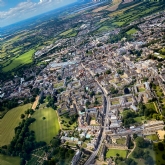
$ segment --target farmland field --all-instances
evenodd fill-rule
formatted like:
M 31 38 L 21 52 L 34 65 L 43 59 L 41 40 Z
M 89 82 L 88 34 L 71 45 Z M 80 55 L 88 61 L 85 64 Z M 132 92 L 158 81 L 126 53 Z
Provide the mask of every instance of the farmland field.
M 18 157 L 12 157 L 4 155 L 1 155 L 0 153 L 0 165 L 20 165 L 20 158 Z
M 10 143 L 10 142 L 14 136 L 14 128 L 18 126 L 19 122 L 21 122 L 20 116 L 28 109 L 31 108 L 31 104 L 28 104 L 14 108 L 7 112 L 5 116 L 1 119 L 0 120 L 0 124 L 1 132 L 2 136 L 0 136 L 0 146 L 6 145 Z
M 46 141 L 44 142 L 49 143 L 52 139 L 53 137 L 57 135 L 60 129 L 60 126 L 58 121 L 58 117 L 56 111 L 51 108 L 46 108 L 44 109 L 40 109 L 35 112 L 32 117 L 36 119 L 36 121 L 30 125 L 30 129 L 35 131 L 36 139 L 36 141 Z M 45 117 L 45 119 L 42 118 Z
M 34 49 L 31 50 L 23 54 L 16 58 L 14 58 L 12 62 L 7 66 L 3 68 L 3 71 L 6 72 L 10 71 L 15 68 L 19 66 L 20 66 L 31 63 L 32 61 L 32 57 L 35 51 Z

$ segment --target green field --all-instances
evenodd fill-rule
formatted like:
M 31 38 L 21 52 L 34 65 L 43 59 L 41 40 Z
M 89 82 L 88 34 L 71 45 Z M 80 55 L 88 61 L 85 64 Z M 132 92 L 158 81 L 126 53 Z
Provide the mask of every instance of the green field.
M 62 82 L 54 84 L 54 88 L 58 88 L 63 86 L 64 82 Z
M 126 22 L 114 22 L 113 25 L 116 25 L 120 27 L 121 26 Z
M 144 137 L 148 139 L 150 140 L 155 141 L 159 140 L 157 135 L 155 134 L 151 135 L 148 135 Z
M 125 150 L 111 149 L 110 148 L 106 154 L 106 158 L 115 157 L 116 157 L 116 154 L 119 154 L 121 157 L 126 158 L 127 154 L 127 152 L 129 151 Z
M 135 34 L 137 31 L 135 28 L 130 29 L 129 31 L 125 32 L 129 35 Z
M 121 139 L 117 139 L 116 142 L 118 144 L 125 145 L 126 143 L 126 138 L 119 138 Z
M 56 111 L 51 108 L 47 108 L 43 109 L 40 109 L 35 112 L 32 117 L 36 119 L 36 121 L 35 122 L 31 124 L 30 129 L 35 131 L 36 139 L 36 141 L 45 141 L 46 143 L 50 143 L 50 142 L 53 138 L 54 137 L 59 133 L 60 127 L 58 120 L 58 117 Z M 45 119 L 42 118 L 45 117 Z
M 160 97 L 162 97 L 163 93 L 160 87 L 161 86 L 156 86 L 156 87 L 155 91 L 157 96 Z
M 145 104 L 145 105 L 147 109 L 151 109 L 155 111 L 156 113 L 157 111 L 157 110 L 154 104 L 154 102 L 149 103 Z
M 73 30 L 74 29 L 69 29 L 71 30 L 68 30 L 60 34 L 60 36 L 65 36 L 72 32 Z
M 7 66 L 3 68 L 3 71 L 6 72 L 11 71 L 13 69 L 18 67 L 19 66 L 20 66 L 31 63 L 32 61 L 32 57 L 35 51 L 34 49 L 31 50 L 23 54 L 16 58 L 14 58 L 12 62 Z
M 145 117 L 146 116 L 141 116 L 139 117 L 135 117 L 134 120 L 138 123 L 144 123 L 142 122 L 146 120 Z
M 18 157 L 12 157 L 4 155 L 1 155 L 0 153 L 0 165 L 20 165 L 20 158 Z
M 19 122 L 21 122 L 20 116 L 28 109 L 31 108 L 31 104 L 28 104 L 14 108 L 7 112 L 5 116 L 1 119 L 0 120 L 1 135 L 3 136 L 0 136 L 0 146 L 6 145 L 10 143 L 10 142 L 14 136 L 14 128 L 18 126 Z
M 116 105 L 120 104 L 119 101 L 120 100 L 116 100 L 111 102 L 112 105 Z
M 113 28 L 109 26 L 104 26 L 100 27 L 97 31 L 99 32 L 112 30 Z
M 145 90 L 145 88 L 143 87 L 138 87 L 138 92 L 144 92 Z

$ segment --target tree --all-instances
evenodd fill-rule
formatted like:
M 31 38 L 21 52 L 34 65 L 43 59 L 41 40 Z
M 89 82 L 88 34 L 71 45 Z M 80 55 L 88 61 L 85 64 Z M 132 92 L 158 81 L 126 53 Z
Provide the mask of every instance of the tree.
M 131 158 L 127 158 L 125 161 L 126 164 L 129 165 L 136 165 L 137 163 Z
M 95 93 L 93 90 L 90 94 L 90 97 L 92 97 L 96 94 Z
M 107 74 L 111 74 L 111 70 L 110 69 L 105 72 Z
M 132 154 L 133 154 L 133 157 L 136 158 L 142 158 L 144 153 L 144 151 L 140 148 L 136 147 Z
M 134 133 L 133 136 L 134 140 L 135 139 L 138 137 L 137 134 Z
M 21 119 L 24 119 L 25 117 L 25 115 L 23 114 L 21 114 Z
M 145 139 L 141 137 L 137 137 L 136 139 L 136 143 L 138 147 L 143 148 L 147 147 L 147 141 L 143 140 Z
M 160 151 L 164 151 L 164 146 L 162 142 L 159 142 L 158 144 L 158 148 Z
M 152 165 L 154 165 L 154 161 L 152 157 L 149 155 L 148 155 L 145 160 L 145 164 Z
M 125 88 L 124 91 L 125 94 L 129 94 L 130 92 L 128 88 Z
M 165 160 L 165 154 L 163 154 L 162 157 L 163 160 Z

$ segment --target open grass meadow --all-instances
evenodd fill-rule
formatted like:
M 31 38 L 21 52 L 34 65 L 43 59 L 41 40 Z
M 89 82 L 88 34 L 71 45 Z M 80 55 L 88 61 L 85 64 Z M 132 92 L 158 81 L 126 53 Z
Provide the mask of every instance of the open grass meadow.
M 3 71 L 6 72 L 11 71 L 11 70 L 20 66 L 22 66 L 26 64 L 28 64 L 32 62 L 32 57 L 35 51 L 36 50 L 32 49 L 31 50 L 23 54 L 16 58 L 14 58 L 10 64 L 3 68 Z
M 111 149 L 110 148 L 106 154 L 106 158 L 115 157 L 116 157 L 116 154 L 119 154 L 121 157 L 126 158 L 128 152 L 129 151 L 125 150 Z
M 21 122 L 21 117 L 20 119 L 21 114 L 23 114 L 27 109 L 31 108 L 31 104 L 28 104 L 14 108 L 7 112 L 5 116 L 1 119 L 0 120 L 1 135 L 0 138 L 0 146 L 7 145 L 8 145 L 14 136 L 14 128 L 18 126 L 19 122 Z
M 0 165 L 20 165 L 20 158 L 18 157 L 12 157 L 4 155 L 1 155 L 0 153 Z
M 42 109 L 36 110 L 32 117 L 36 119 L 36 121 L 30 125 L 30 129 L 34 131 L 35 131 L 36 139 L 36 141 L 45 141 L 48 145 L 53 138 L 55 136 L 59 133 L 60 127 L 57 114 L 56 111 L 51 108 L 44 108 Z M 45 116 L 45 120 L 44 118 Z

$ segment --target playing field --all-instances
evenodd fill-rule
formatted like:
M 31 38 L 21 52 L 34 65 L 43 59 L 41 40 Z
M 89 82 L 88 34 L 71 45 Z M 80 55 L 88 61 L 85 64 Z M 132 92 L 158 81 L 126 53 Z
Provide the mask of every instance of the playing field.
M 138 31 L 134 28 L 133 28 L 128 31 L 127 32 L 128 35 L 131 35 L 137 32 Z M 142 92 L 146 90 L 145 89 L 143 90 L 142 91 Z M 142 88 L 141 87 L 141 89 L 142 89 Z M 141 92 L 141 91 L 140 90 L 140 92 Z
M 73 31 L 73 29 L 70 29 L 60 34 L 60 36 L 64 36 L 67 35 Z
M 121 157 L 126 158 L 127 154 L 127 152 L 129 151 L 125 150 L 111 149 L 110 148 L 106 154 L 106 158 L 115 157 L 116 157 L 116 154 L 119 154 Z
M 27 105 L 17 107 L 12 109 L 13 110 L 8 111 L 5 116 L 1 119 L 0 120 L 0 134 L 1 132 L 0 139 L 0 146 L 6 145 L 10 143 L 10 142 L 14 136 L 14 128 L 18 126 L 18 125 L 21 120 L 20 118 L 21 114 L 23 114 L 27 109 L 31 108 L 31 104 L 25 104 Z
M 20 66 L 31 63 L 32 61 L 32 57 L 35 51 L 34 49 L 31 50 L 19 56 L 18 58 L 14 58 L 12 62 L 7 66 L 2 69 L 4 70 L 2 71 L 7 72 L 19 66 Z
M 30 125 L 30 129 L 35 131 L 36 139 L 36 141 L 46 141 L 44 142 L 49 143 L 52 139 L 53 137 L 57 135 L 60 129 L 60 125 L 59 124 L 57 115 L 56 111 L 51 108 L 46 108 L 44 109 L 40 109 L 35 112 L 32 117 L 36 119 L 36 121 Z M 45 119 L 42 118 L 45 117 Z
M 0 153 L 0 165 L 20 165 L 20 158 L 18 157 L 12 157 L 4 155 L 1 155 Z

